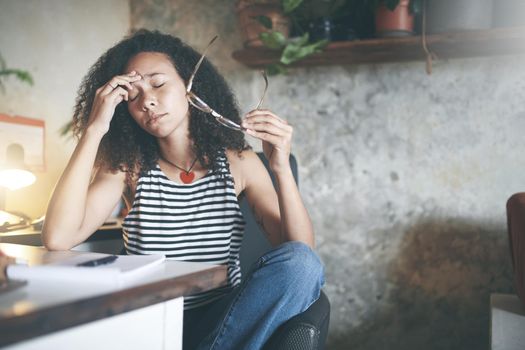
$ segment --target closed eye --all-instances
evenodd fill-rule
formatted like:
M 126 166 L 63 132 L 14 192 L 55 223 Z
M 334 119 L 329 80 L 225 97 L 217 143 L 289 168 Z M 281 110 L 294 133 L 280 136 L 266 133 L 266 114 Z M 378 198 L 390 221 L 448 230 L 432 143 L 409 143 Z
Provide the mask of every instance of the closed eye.
M 135 95 L 129 95 L 129 97 L 128 102 L 132 102 L 136 100 L 140 94 L 138 91 Z M 165 82 L 157 84 L 155 84 L 150 85 L 154 88 L 159 88 L 165 85 Z M 136 91 L 136 89 L 134 88 L 132 89 Z

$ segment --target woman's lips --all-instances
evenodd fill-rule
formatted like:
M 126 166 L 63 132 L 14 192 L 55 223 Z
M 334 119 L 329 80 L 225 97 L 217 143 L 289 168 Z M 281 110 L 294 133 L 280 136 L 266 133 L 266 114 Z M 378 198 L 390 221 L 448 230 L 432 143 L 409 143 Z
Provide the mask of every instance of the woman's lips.
M 152 124 L 156 122 L 167 114 L 168 113 L 163 113 L 165 114 L 154 114 L 150 115 L 148 120 L 147 123 L 148 124 Z

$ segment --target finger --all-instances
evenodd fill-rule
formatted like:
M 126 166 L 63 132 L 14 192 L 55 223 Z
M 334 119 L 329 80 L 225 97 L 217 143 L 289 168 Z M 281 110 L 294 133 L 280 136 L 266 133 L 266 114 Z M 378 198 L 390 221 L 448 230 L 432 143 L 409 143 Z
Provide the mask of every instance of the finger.
M 254 131 L 260 134 L 264 134 L 263 133 L 278 137 L 277 143 L 289 143 L 291 139 L 291 133 L 269 124 L 261 124 L 245 129 L 248 130 Z
M 246 133 L 254 137 L 263 141 L 265 141 L 275 146 L 280 145 L 281 145 L 282 137 L 268 133 L 264 132 L 260 132 L 252 129 L 248 129 L 247 128 Z
M 120 81 L 125 81 L 131 83 L 138 81 L 142 79 L 142 76 L 138 74 L 137 75 L 134 71 L 128 74 L 120 75 L 113 77 Z
M 273 116 L 266 114 L 262 115 L 258 115 L 252 116 L 248 118 L 245 118 L 242 123 L 244 127 L 249 127 L 256 124 L 271 124 L 275 126 L 283 129 L 287 131 L 291 131 L 292 127 L 288 124 L 283 123 L 280 119 L 274 118 Z
M 125 87 L 129 90 L 133 89 L 132 82 L 136 81 L 136 79 L 128 79 L 130 80 L 120 77 L 113 77 L 107 84 L 113 89 L 115 89 L 120 86 Z
M 118 102 L 126 101 L 126 103 L 129 99 L 129 91 L 121 87 L 119 89 L 115 89 L 118 90 L 119 96 L 121 96 L 121 100 Z
M 281 118 L 269 110 L 265 109 L 259 109 L 257 110 L 253 110 L 247 113 L 245 118 L 250 118 L 259 115 L 269 115 L 285 124 L 288 124 L 287 121 Z
M 254 129 L 255 128 L 260 129 L 266 127 L 270 130 L 273 128 L 281 130 L 284 132 L 288 132 L 291 131 L 291 127 L 287 125 L 280 123 L 279 121 L 268 118 L 261 118 L 257 119 L 244 120 L 242 124 L 242 125 L 248 128 Z
M 115 106 L 119 104 L 120 102 L 124 101 L 128 101 L 129 97 L 129 94 L 127 90 L 122 87 L 118 87 L 110 92 L 105 98 L 106 98 L 110 101 L 112 101 Z
M 282 123 L 269 120 L 261 120 L 263 121 L 251 122 L 243 122 L 242 124 L 243 128 L 255 130 L 261 132 L 265 132 L 269 133 L 290 139 L 293 132 L 293 128 L 291 126 L 282 124 Z
M 107 95 L 109 93 L 113 90 L 120 86 L 124 86 L 125 87 L 129 90 L 133 89 L 132 83 L 142 79 L 142 77 L 134 72 L 124 75 L 119 75 L 114 77 L 107 82 L 104 87 L 103 90 Z

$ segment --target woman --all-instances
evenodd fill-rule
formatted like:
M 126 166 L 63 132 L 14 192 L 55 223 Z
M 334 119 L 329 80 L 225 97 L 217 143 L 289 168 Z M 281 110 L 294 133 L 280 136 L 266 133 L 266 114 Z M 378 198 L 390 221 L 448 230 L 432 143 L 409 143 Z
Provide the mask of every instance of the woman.
M 43 230 L 44 243 L 48 249 L 59 250 L 69 249 L 85 240 L 103 223 L 123 196 L 130 211 L 122 223 L 127 254 L 164 254 L 170 259 L 207 262 L 228 265 L 228 283 L 226 287 L 185 298 L 184 347 L 188 349 L 259 349 L 280 324 L 304 310 L 318 298 L 323 281 L 323 269 L 313 249 L 314 240 L 311 222 L 301 199 L 290 168 L 289 159 L 292 129 L 284 120 L 268 110 L 252 110 L 241 120 L 232 94 L 224 79 L 207 60 L 200 62 L 198 53 L 173 36 L 141 30 L 108 50 L 93 66 L 80 87 L 74 115 L 74 126 L 79 142 L 50 200 Z M 245 196 L 275 249 L 261 258 L 249 275 L 240 283 L 239 251 L 244 224 L 237 200 L 240 194 Z M 276 192 L 265 168 L 255 153 L 246 145 L 243 132 L 261 140 L 278 188 Z

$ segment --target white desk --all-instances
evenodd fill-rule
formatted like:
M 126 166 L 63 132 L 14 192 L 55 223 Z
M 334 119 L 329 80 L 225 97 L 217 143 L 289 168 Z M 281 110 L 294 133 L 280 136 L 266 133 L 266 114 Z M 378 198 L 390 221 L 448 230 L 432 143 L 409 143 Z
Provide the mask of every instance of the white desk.
M 525 307 L 522 301 L 516 295 L 508 294 L 491 294 L 490 298 L 491 308 L 491 350 L 523 350 L 525 347 Z
M 180 349 L 182 345 L 182 310 L 184 296 L 218 287 L 226 282 L 226 267 L 208 264 L 168 261 L 155 268 L 144 278 L 119 288 L 107 286 L 103 287 L 84 284 L 37 282 L 31 282 L 23 287 L 0 295 L 0 347 L 7 346 L 9 350 L 20 349 L 55 349 L 59 348 L 90 349 L 120 348 L 133 349 Z M 43 248 L 4 243 L 0 243 L 0 248 L 8 255 L 24 258 L 31 264 L 52 261 L 73 255 L 84 254 L 76 251 L 49 252 Z

